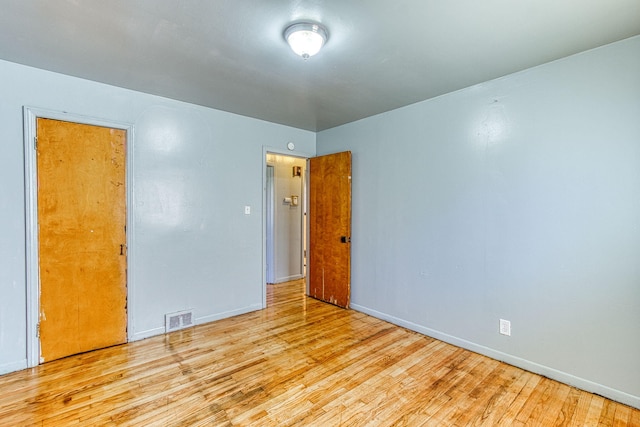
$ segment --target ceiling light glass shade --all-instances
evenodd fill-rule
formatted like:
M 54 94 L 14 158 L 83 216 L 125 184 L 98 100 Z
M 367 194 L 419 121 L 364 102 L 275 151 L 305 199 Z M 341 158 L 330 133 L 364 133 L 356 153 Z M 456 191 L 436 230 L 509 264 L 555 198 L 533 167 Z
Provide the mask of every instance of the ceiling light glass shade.
M 289 26 L 285 31 L 284 36 L 293 51 L 300 56 L 306 59 L 318 53 L 319 51 L 326 42 L 328 38 L 328 34 L 326 30 L 322 25 L 315 23 L 299 23 Z

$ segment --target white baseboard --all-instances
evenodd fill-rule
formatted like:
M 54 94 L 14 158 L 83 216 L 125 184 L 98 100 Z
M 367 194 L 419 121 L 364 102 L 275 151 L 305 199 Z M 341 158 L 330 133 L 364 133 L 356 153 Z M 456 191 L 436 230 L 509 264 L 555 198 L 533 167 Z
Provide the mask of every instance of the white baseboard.
M 27 368 L 28 367 L 27 360 L 26 358 L 21 360 L 13 362 L 0 365 L 0 375 L 6 374 L 12 372 L 22 370 Z
M 219 313 L 198 318 L 196 318 L 196 323 L 197 325 L 206 323 L 227 318 L 255 311 L 262 309 L 262 305 L 258 304 L 253 304 L 251 305 L 234 310 Z
M 285 277 L 277 278 L 274 283 L 276 284 L 281 283 L 287 282 L 295 280 L 302 279 L 304 276 L 301 274 L 296 274 L 298 275 L 293 275 Z
M 141 340 L 155 336 L 160 335 L 165 333 L 165 327 L 163 326 L 161 327 L 160 327 L 134 333 L 133 335 L 129 337 L 129 342 L 132 342 Z
M 350 307 L 355 310 L 406 328 L 451 344 L 489 357 L 546 377 L 553 379 L 586 391 L 600 395 L 621 403 L 640 409 L 640 396 L 635 396 L 622 391 L 605 386 L 546 366 L 483 346 L 427 327 L 356 304 L 351 303 Z
M 262 305 L 256 304 L 237 309 L 201 317 L 195 319 L 193 324 L 198 325 L 203 324 L 222 319 L 262 309 Z M 129 339 L 130 342 L 137 341 L 155 336 L 165 334 L 165 327 L 163 326 L 134 333 Z

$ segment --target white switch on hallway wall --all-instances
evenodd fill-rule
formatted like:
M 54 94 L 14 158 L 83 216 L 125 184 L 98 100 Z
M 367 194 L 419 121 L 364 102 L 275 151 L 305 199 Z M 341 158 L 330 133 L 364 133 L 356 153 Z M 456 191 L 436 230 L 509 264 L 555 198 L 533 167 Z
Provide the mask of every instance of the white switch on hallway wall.
M 251 213 L 251 208 L 250 206 L 246 206 L 245 205 L 244 210 L 245 215 L 250 215 Z

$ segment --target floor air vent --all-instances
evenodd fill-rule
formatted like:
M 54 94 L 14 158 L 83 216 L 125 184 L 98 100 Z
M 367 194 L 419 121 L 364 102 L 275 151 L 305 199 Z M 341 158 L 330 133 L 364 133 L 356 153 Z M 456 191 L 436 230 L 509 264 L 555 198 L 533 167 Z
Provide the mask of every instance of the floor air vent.
M 193 311 L 182 311 L 180 312 L 171 313 L 165 315 L 165 329 L 166 333 L 178 330 L 193 326 Z

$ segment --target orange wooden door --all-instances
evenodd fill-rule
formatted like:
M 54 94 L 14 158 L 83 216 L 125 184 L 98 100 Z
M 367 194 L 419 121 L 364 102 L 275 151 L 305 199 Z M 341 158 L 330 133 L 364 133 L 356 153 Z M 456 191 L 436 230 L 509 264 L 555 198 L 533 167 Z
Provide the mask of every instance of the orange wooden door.
M 39 251 L 40 299 L 40 350 L 42 362 L 126 342 L 127 317 L 126 312 L 126 265 L 125 238 L 126 228 L 125 153 L 126 131 L 117 129 L 39 118 L 37 122 L 37 191 Z
M 351 219 L 351 151 L 311 158 L 309 164 L 309 296 L 347 309 L 350 303 Z

